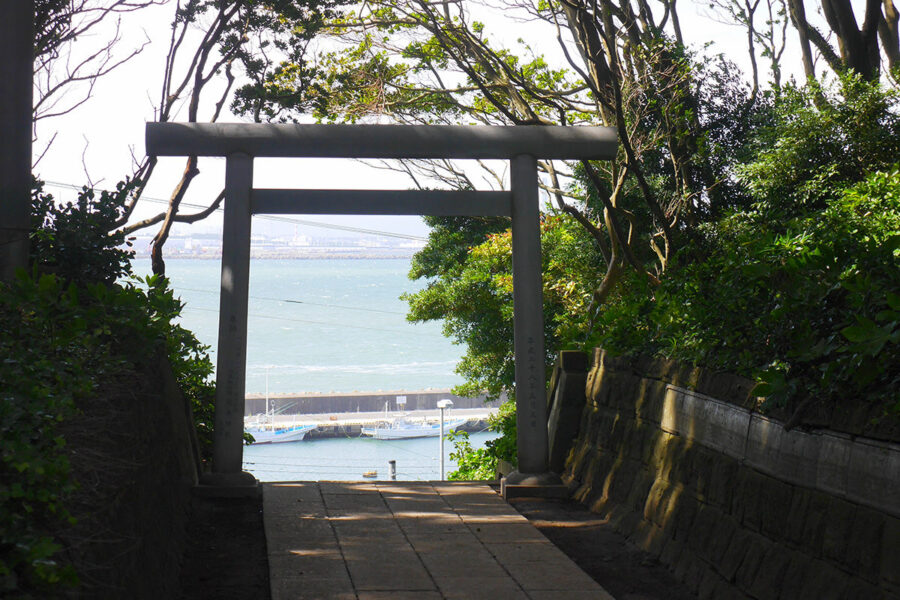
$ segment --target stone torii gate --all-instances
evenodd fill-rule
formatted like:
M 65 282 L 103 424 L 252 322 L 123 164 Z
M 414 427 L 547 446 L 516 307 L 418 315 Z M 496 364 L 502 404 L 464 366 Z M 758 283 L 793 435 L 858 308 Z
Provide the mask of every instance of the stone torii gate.
M 511 216 L 512 226 L 515 382 L 518 438 L 518 471 L 506 478 L 509 483 L 541 486 L 559 482 L 549 469 L 546 411 L 539 198 L 536 159 L 613 159 L 618 145 L 615 131 L 602 127 L 517 126 L 506 127 L 472 126 L 226 124 L 149 123 L 146 128 L 146 153 L 151 156 L 213 156 L 226 158 L 222 262 L 213 461 L 213 472 L 200 483 L 237 492 L 257 488 L 256 478 L 242 469 L 251 219 L 253 214 L 309 214 Z M 253 159 L 259 157 L 398 159 L 509 159 L 512 191 L 491 192 L 471 191 L 253 189 Z

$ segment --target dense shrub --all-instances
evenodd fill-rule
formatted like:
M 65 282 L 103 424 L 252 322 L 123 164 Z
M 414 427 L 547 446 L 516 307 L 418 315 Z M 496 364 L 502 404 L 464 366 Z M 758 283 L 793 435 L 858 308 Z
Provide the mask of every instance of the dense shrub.
M 65 439 L 60 435 L 60 425 L 75 416 L 77 403 L 88 400 L 104 382 L 130 371 L 165 339 L 161 324 L 148 309 L 148 297 L 136 288 L 92 284 L 80 287 L 51 274 L 29 276 L 23 273 L 13 282 L 0 288 L 0 353 L 5 357 L 0 366 L 0 433 L 0 574 L 3 589 L 46 593 L 54 584 L 75 582 L 74 571 L 55 557 L 61 548 L 54 535 L 72 519 L 65 501 L 78 483 L 71 479 Z
M 514 371 L 512 346 L 513 328 L 513 308 L 511 267 L 512 241 L 510 231 L 489 234 L 486 240 L 462 248 L 461 259 L 423 270 L 415 260 L 412 277 L 429 277 L 427 288 L 404 297 L 410 304 L 409 320 L 418 321 L 442 319 L 444 334 L 468 349 L 456 370 L 468 380 L 455 393 L 477 395 L 485 391 L 493 398 L 512 390 Z M 586 315 L 592 292 L 602 275 L 600 256 L 587 232 L 569 216 L 546 216 L 541 224 L 545 343 L 545 352 L 548 363 L 571 340 L 586 333 Z M 418 257 L 435 254 L 432 246 L 449 247 L 448 239 L 456 235 L 455 229 L 448 227 L 431 233 L 428 244 Z
M 633 281 L 616 303 L 604 312 L 597 342 L 613 352 L 657 354 L 736 372 L 761 379 L 759 393 L 778 403 L 809 398 L 846 402 L 888 402 L 898 411 L 900 380 L 900 170 L 876 173 L 825 203 L 825 209 L 784 221 L 770 220 L 763 211 L 735 215 L 717 224 L 703 243 L 705 260 L 674 266 L 661 286 L 650 295 L 640 282 Z
M 98 198 L 93 189 L 85 187 L 78 194 L 76 202 L 57 204 L 53 196 L 43 191 L 43 182 L 35 180 L 32 191 L 32 232 L 30 238 L 31 262 L 39 266 L 41 271 L 56 273 L 62 280 L 83 283 L 101 282 L 110 284 L 121 277 L 132 273 L 130 261 L 134 253 L 129 250 L 131 243 L 121 232 L 116 232 L 116 224 L 123 217 L 127 200 L 138 184 L 138 180 L 117 183 L 116 192 L 102 191 Z
M 513 344 L 513 309 L 511 263 L 512 240 L 506 220 L 431 219 L 432 231 L 428 244 L 414 259 L 411 278 L 428 278 L 428 285 L 422 291 L 404 296 L 410 305 L 409 319 L 415 321 L 443 319 L 445 334 L 468 349 L 456 369 L 467 381 L 453 391 L 463 395 L 477 395 L 486 391 L 491 398 L 506 393 L 512 398 L 514 377 Z M 593 291 L 602 275 L 601 257 L 588 233 L 569 216 L 546 215 L 541 225 L 545 344 L 545 357 L 548 363 L 575 339 L 584 337 L 588 327 L 588 311 Z M 515 405 L 510 400 L 491 424 L 491 429 L 502 434 L 499 439 L 488 442 L 486 450 L 473 450 L 466 436 L 455 436 L 455 455 L 460 467 L 451 477 L 457 479 L 481 479 L 494 474 L 498 459 L 516 464 Z
M 661 356 L 742 374 L 758 381 L 756 393 L 767 398 L 765 407 L 783 406 L 800 409 L 818 401 L 851 409 L 878 406 L 894 417 L 900 414 L 900 152 L 900 98 L 896 92 L 847 74 L 832 86 L 785 87 L 763 108 L 747 146 L 733 149 L 732 156 L 744 163 L 733 164 L 732 201 L 719 204 L 737 211 L 697 226 L 655 286 L 631 269 L 600 308 L 588 337 L 582 337 L 587 324 L 568 313 L 578 304 L 558 304 L 544 315 L 548 318 L 548 349 L 602 347 L 615 354 Z M 499 256 L 497 236 L 470 249 L 453 280 L 436 287 L 431 314 L 448 318 L 448 331 L 473 350 L 491 330 L 481 314 L 495 305 L 473 295 L 458 305 L 448 302 L 458 290 L 471 290 L 474 282 L 500 281 L 509 271 L 509 263 L 486 263 L 483 258 Z M 546 295 L 568 286 L 582 296 L 598 278 L 584 273 L 583 265 L 597 266 L 588 253 L 558 245 L 544 228 L 544 250 L 552 262 L 544 265 Z M 474 450 L 464 444 L 458 447 L 459 477 L 481 475 L 497 462 L 492 450 Z M 477 382 L 480 373 L 469 368 L 468 355 L 460 372 Z M 496 355 L 481 354 L 488 364 L 501 364 Z M 554 260 L 568 266 L 555 272 L 548 268 Z M 482 274 L 485 264 L 490 264 L 490 278 Z M 512 341 L 507 337 L 502 339 L 508 353 Z M 514 445 L 514 436 L 499 443 Z
M 839 82 L 831 86 L 812 84 L 803 88 L 785 87 L 775 105 L 775 117 L 771 124 L 758 130 L 751 145 L 753 156 L 747 163 L 738 167 L 741 179 L 771 219 L 783 214 L 789 217 L 824 208 L 826 202 L 840 195 L 845 188 L 860 181 L 873 172 L 887 170 L 896 163 L 900 154 L 900 99 L 897 90 L 885 89 L 877 83 L 864 82 L 858 75 L 845 74 Z
M 120 185 L 117 193 L 95 197 L 90 190 L 83 190 L 76 203 L 58 207 L 37 185 L 33 201 L 32 273 L 20 272 L 14 281 L 0 284 L 0 399 L 0 595 L 13 594 L 23 597 L 48 597 L 60 592 L 60 587 L 77 585 L 78 576 L 65 559 L 59 533 L 74 522 L 69 503 L 80 482 L 73 480 L 68 454 L 78 448 L 69 448 L 62 431 L 78 420 L 79 407 L 95 401 L 106 385 L 130 380 L 156 352 L 166 351 L 180 387 L 191 402 L 204 456 L 210 454 L 214 389 L 209 379 L 213 367 L 202 346 L 191 333 L 173 322 L 183 308 L 162 277 L 113 282 L 130 272 L 130 253 L 119 246 L 124 240 L 107 232 L 121 210 L 128 185 Z
M 471 445 L 468 432 L 452 432 L 446 437 L 453 442 L 454 448 L 450 458 L 457 461 L 457 469 L 448 475 L 449 480 L 489 480 L 495 478 L 499 461 L 506 461 L 514 465 L 517 464 L 516 429 L 516 409 L 514 401 L 509 400 L 502 404 L 497 413 L 489 417 L 489 430 L 501 434 L 497 438 L 487 441 L 484 448 L 475 449 Z
M 900 230 L 900 172 L 894 162 L 900 154 L 900 106 L 896 93 L 847 75 L 836 89 L 788 90 L 777 104 L 778 122 L 759 133 L 757 158 L 739 169 L 743 181 L 758 199 L 754 207 L 702 227 L 692 244 L 682 250 L 656 290 L 633 276 L 602 312 L 594 342 L 614 352 L 660 355 L 745 374 L 761 381 L 757 391 L 773 405 L 814 400 L 857 404 L 880 403 L 900 413 Z

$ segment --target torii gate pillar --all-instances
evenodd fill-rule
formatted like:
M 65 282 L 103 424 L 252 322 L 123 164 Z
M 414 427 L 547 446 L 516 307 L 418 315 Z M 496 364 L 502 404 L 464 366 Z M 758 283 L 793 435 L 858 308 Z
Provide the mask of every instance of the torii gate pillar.
M 513 297 L 514 310 L 515 395 L 517 411 L 517 434 L 528 442 L 518 446 L 518 471 L 506 480 L 523 480 L 531 476 L 549 473 L 546 407 L 541 254 L 537 167 L 535 157 L 520 154 L 511 160 Z M 544 476 L 542 483 L 549 483 Z

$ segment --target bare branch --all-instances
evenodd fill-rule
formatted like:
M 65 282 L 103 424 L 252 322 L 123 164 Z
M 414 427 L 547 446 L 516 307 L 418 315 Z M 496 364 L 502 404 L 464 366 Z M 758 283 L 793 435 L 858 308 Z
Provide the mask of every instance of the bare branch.
M 193 223 L 205 219 L 218 209 L 224 199 L 224 188 L 214 200 L 212 204 L 204 210 L 197 213 L 186 215 L 175 215 L 172 219 L 173 222 L 184 223 Z M 161 222 L 166 218 L 168 211 L 164 211 L 152 217 L 121 228 L 119 231 L 124 234 L 128 235 L 136 231 L 152 226 Z

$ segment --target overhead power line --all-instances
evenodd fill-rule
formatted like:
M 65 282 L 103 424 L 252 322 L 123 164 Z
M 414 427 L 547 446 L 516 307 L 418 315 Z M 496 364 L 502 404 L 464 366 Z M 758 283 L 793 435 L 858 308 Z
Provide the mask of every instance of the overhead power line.
M 400 311 L 393 311 L 363 307 L 358 307 L 325 303 L 320 303 L 303 300 L 298 300 L 282 298 L 276 298 L 250 295 L 249 298 L 269 301 L 273 301 L 297 304 L 301 304 L 331 308 L 335 308 L 388 314 L 404 315 L 408 314 Z M 218 295 L 220 291 L 207 290 L 177 286 L 177 291 L 187 291 Z
M 346 322 L 331 322 L 274 316 L 249 313 L 248 317 L 301 323 L 327 326 L 332 327 L 340 327 L 364 330 L 377 331 L 398 334 L 435 337 L 431 334 L 413 331 L 407 331 L 396 329 L 389 329 L 364 326 Z M 183 310 L 219 313 L 219 309 L 212 309 L 188 306 L 185 306 Z
M 270 221 L 287 223 L 297 225 L 350 232 L 360 234 L 411 240 L 416 241 L 427 241 L 427 237 L 408 234 L 349 226 L 274 215 L 255 215 L 255 218 Z M 54 181 L 44 181 L 46 186 L 81 191 L 84 186 Z M 168 205 L 168 200 L 142 195 L 140 199 L 151 203 Z M 200 210 L 204 210 L 209 207 L 201 205 L 183 202 L 179 206 Z M 219 207 L 214 212 L 221 212 L 223 208 Z

